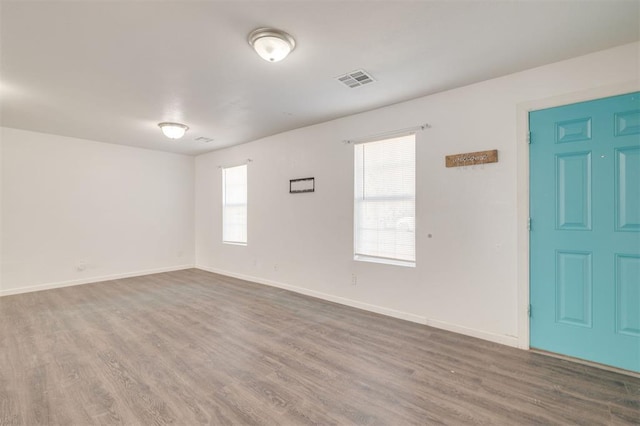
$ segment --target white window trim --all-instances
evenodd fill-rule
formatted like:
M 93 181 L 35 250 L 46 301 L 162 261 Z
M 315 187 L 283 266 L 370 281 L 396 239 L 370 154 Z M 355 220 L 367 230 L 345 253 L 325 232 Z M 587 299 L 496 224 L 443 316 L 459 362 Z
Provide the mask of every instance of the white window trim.
M 357 249 L 358 229 L 356 216 L 357 212 L 356 206 L 358 202 L 363 200 L 357 199 L 354 192 L 354 214 L 353 244 L 354 255 L 353 260 L 358 261 L 416 268 L 416 259 L 412 260 L 371 255 L 358 253 Z M 401 133 L 397 132 L 386 137 L 382 138 L 368 138 L 363 140 L 353 141 L 345 141 L 354 145 L 354 149 L 358 145 L 363 145 L 374 142 L 378 142 L 399 137 L 414 135 L 414 148 L 417 139 L 416 132 L 411 129 L 411 131 Z M 375 199 L 381 201 L 387 200 L 391 201 L 396 200 L 411 199 L 411 197 L 401 196 L 382 196 Z M 356 177 L 356 170 L 354 169 L 354 191 L 357 185 L 362 186 L 363 182 L 355 181 Z M 417 260 L 416 248 L 417 243 L 414 238 L 414 253 Z M 416 201 L 417 195 L 416 188 L 414 188 L 413 200 Z M 417 160 L 415 150 L 414 153 L 414 168 Z M 431 126 L 425 125 L 422 129 L 426 128 Z M 417 183 L 414 175 L 414 184 Z M 414 221 L 416 216 L 414 209 Z M 355 157 L 354 159 L 354 166 L 355 168 Z
M 241 246 L 248 246 L 248 168 L 247 164 L 241 164 L 239 165 L 224 167 L 219 167 L 222 171 L 222 238 L 222 243 L 226 245 Z M 224 240 L 225 209 L 226 206 L 239 206 L 241 205 L 245 205 L 247 209 L 247 220 L 245 224 L 246 228 L 247 240 L 245 241 Z M 233 203 L 227 204 L 226 201 L 226 190 L 225 173 L 225 169 L 239 167 L 244 165 L 246 168 L 247 203 L 243 204 Z
M 354 256 L 354 260 L 357 261 L 385 264 L 390 265 L 408 267 L 416 267 L 416 261 L 403 260 L 383 257 L 357 254 L 357 252 Z

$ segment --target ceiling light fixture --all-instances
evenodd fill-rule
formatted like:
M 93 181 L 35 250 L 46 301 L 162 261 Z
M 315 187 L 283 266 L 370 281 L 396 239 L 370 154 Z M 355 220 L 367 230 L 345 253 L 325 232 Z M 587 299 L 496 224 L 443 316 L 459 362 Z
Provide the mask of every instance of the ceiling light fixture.
M 171 139 L 178 139 L 182 138 L 185 134 L 189 127 L 183 124 L 171 122 L 162 122 L 158 124 L 158 125 L 162 131 L 165 136 Z
M 248 37 L 248 41 L 260 57 L 270 62 L 277 62 L 282 60 L 288 56 L 290 52 L 294 50 L 295 46 L 295 41 L 292 36 L 283 31 L 271 28 L 258 28 L 250 33 Z

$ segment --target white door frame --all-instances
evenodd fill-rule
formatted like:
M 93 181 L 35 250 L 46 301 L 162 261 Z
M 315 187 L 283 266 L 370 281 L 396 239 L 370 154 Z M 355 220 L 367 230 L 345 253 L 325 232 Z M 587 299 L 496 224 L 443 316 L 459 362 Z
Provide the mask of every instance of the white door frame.
M 585 90 L 517 104 L 517 209 L 517 262 L 518 294 L 518 347 L 522 349 L 529 349 L 530 336 L 529 307 L 530 282 L 529 267 L 529 233 L 528 229 L 530 176 L 529 163 L 529 146 L 528 142 L 529 128 L 528 113 L 532 111 L 624 94 L 640 90 L 640 80 L 634 80 L 624 83 Z

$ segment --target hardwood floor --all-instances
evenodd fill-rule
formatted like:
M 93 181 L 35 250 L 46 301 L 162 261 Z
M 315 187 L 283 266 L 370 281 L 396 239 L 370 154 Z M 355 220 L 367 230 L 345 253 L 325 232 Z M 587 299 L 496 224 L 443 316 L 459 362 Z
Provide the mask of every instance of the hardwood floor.
M 387 424 L 640 424 L 640 379 L 492 343 L 319 300 L 281 290 L 196 270 L 187 270 L 0 298 L 0 425 L 180 424 Z

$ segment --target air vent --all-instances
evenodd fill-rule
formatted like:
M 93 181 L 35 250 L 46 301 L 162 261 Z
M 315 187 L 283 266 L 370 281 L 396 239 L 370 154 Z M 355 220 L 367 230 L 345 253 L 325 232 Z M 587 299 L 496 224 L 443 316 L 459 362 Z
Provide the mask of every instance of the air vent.
M 212 138 L 202 137 L 198 137 L 194 139 L 195 141 L 200 142 L 209 143 L 213 141 L 214 139 Z
M 336 77 L 337 80 L 342 83 L 348 87 L 353 88 L 359 87 L 373 82 L 375 81 L 366 71 L 362 70 L 357 70 L 346 74 Z

